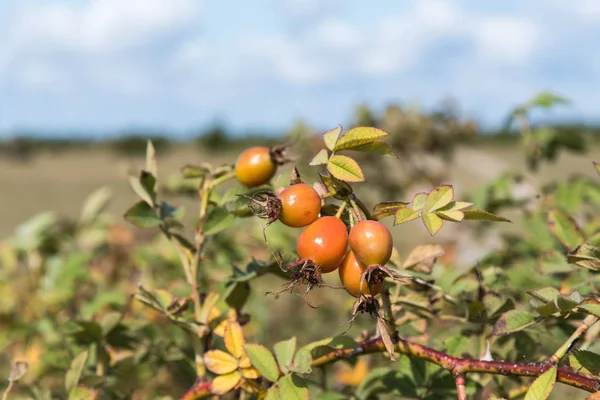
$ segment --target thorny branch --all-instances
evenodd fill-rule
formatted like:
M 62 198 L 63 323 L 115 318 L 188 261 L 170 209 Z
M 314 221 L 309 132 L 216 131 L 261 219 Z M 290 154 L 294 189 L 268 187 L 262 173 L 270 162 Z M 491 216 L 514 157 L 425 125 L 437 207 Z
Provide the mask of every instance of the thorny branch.
M 488 361 L 455 357 L 429 347 L 402 339 L 397 339 L 395 348 L 398 353 L 430 362 L 452 372 L 456 380 L 459 396 L 464 387 L 465 382 L 464 377 L 467 373 L 487 373 L 492 374 L 537 377 L 554 365 L 551 359 L 534 363 L 511 362 L 505 361 Z M 328 365 L 340 360 L 363 355 L 386 352 L 382 338 L 362 341 L 357 348 L 335 350 L 313 360 L 312 366 L 316 367 Z M 564 367 L 558 367 L 557 381 L 592 393 L 600 390 L 600 379 L 573 372 Z M 195 385 L 179 399 L 188 400 L 204 398 L 210 395 L 210 382 L 200 382 Z

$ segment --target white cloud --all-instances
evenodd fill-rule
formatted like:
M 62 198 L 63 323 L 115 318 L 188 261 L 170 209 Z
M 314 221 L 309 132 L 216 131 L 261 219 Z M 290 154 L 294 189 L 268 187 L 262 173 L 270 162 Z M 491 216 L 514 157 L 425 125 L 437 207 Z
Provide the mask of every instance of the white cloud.
M 579 0 L 577 1 L 569 2 L 569 8 L 573 9 L 585 19 L 592 21 L 596 21 L 600 20 L 600 1 L 596 0 Z
M 334 50 L 348 50 L 357 48 L 361 43 L 361 36 L 359 31 L 355 28 L 351 26 L 345 21 L 338 19 L 330 19 L 318 24 L 314 31 L 314 34 L 316 42 Z
M 492 61 L 497 61 L 518 64 L 522 64 L 527 62 L 534 56 L 540 35 L 538 28 L 535 24 L 525 19 L 504 17 L 498 17 L 494 18 L 487 18 L 476 24 L 473 33 L 476 39 L 479 53 L 483 58 Z

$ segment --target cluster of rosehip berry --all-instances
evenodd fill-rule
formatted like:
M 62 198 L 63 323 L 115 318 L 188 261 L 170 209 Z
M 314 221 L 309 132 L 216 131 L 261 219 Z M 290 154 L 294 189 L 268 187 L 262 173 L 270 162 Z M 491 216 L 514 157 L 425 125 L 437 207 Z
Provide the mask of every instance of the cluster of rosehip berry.
M 330 273 L 337 270 L 342 284 L 348 293 L 356 297 L 379 294 L 383 286 L 383 278 L 369 283 L 362 275 L 368 267 L 376 265 L 382 266 L 390 260 L 393 247 L 393 241 L 390 231 L 380 222 L 373 220 L 364 220 L 358 211 L 355 216 L 358 221 L 350 229 L 338 216 L 320 216 L 323 200 L 314 188 L 304 183 L 296 183 L 289 186 L 278 193 L 261 192 L 262 205 L 269 209 L 263 215 L 271 222 L 278 220 L 286 226 L 297 228 L 306 227 L 299 237 L 297 244 L 297 253 L 302 263 L 309 264 L 317 268 L 320 274 Z M 240 183 L 250 188 L 258 187 L 269 182 L 276 172 L 278 163 L 272 149 L 265 147 L 252 147 L 242 152 L 237 159 L 235 166 L 236 177 Z

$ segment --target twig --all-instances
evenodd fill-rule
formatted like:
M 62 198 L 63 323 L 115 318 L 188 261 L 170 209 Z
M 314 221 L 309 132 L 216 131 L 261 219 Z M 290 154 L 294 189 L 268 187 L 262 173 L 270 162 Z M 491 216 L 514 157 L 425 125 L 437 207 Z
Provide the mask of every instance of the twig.
M 3 400 L 7 400 L 8 396 L 8 395 L 12 389 L 13 385 L 14 385 L 14 381 L 12 380 L 10 380 L 8 385 L 3 394 L 2 399 Z
M 575 343 L 577 341 L 588 331 L 588 329 L 598 321 L 598 318 L 592 315 L 588 315 L 582 322 L 580 325 L 567 341 L 548 359 L 554 364 L 558 364 L 562 358 L 566 355 Z
M 460 400 L 467 400 L 467 396 L 465 382 L 465 378 L 464 374 L 460 373 L 454 375 L 457 391 L 457 399 Z

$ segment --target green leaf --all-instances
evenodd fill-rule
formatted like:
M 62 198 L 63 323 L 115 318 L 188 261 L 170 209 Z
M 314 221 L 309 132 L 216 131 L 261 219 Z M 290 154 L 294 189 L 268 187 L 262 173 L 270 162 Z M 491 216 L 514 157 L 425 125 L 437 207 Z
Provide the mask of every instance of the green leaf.
M 310 350 L 303 348 L 301 348 L 296 354 L 293 362 L 293 366 L 289 368 L 291 371 L 300 374 L 309 374 L 312 370 L 312 356 Z
M 482 210 L 465 210 L 461 212 L 463 212 L 464 216 L 464 220 L 479 220 L 486 221 L 507 222 L 512 222 L 508 219 Z
M 573 292 L 569 297 L 561 295 L 557 297 L 556 303 L 559 308 L 562 312 L 568 312 L 572 310 L 576 307 L 581 303 L 581 295 L 577 292 Z
M 203 178 L 210 170 L 210 165 L 202 165 L 200 166 L 188 164 L 181 168 L 181 172 L 184 178 L 189 179 Z
M 555 105 L 562 104 L 568 104 L 569 100 L 563 97 L 550 92 L 542 92 L 537 94 L 534 98 L 529 101 L 528 106 L 535 106 L 543 108 L 548 109 Z
M 343 126 L 339 125 L 335 128 L 327 131 L 323 134 L 323 139 L 326 146 L 329 150 L 333 151 L 339 136 L 342 131 L 342 127 Z
M 107 206 L 112 196 L 112 190 L 108 187 L 102 187 L 89 195 L 84 202 L 81 212 L 80 217 L 80 223 L 85 224 L 93 222 Z
M 550 211 L 547 217 L 547 221 L 550 230 L 553 235 L 566 249 L 570 250 L 574 249 L 584 241 L 584 238 L 579 228 L 573 219 L 569 215 L 562 211 L 554 209 Z
M 223 207 L 214 207 L 210 212 L 204 225 L 204 232 L 206 236 L 214 235 L 228 228 L 234 220 L 236 218 Z
M 155 211 L 149 204 L 143 201 L 137 203 L 132 207 L 124 214 L 124 218 L 129 222 L 134 225 L 140 228 L 148 228 L 155 227 L 161 224 L 161 220 L 157 216 Z
M 185 208 L 182 206 L 176 207 L 169 204 L 163 201 L 160 205 L 159 212 L 160 217 L 162 220 L 173 219 L 178 220 L 182 219 L 185 214 Z
M 468 343 L 468 338 L 462 335 L 458 335 L 450 338 L 444 341 L 446 348 L 446 353 L 452 356 L 460 357 L 466 348 Z
M 588 303 L 580 305 L 577 307 L 580 309 L 584 312 L 595 316 L 599 318 L 600 318 L 600 304 L 596 303 Z
M 232 308 L 241 309 L 248 299 L 251 291 L 251 287 L 249 283 L 245 281 L 241 282 L 236 282 L 232 284 L 225 293 L 224 297 L 227 304 Z
M 329 173 L 339 180 L 347 182 L 364 182 L 365 180 L 363 172 L 357 162 L 348 156 L 338 155 L 333 155 L 329 160 L 327 167 Z
M 349 399 L 349 397 L 340 393 L 334 392 L 322 392 L 317 395 L 316 400 L 345 400 Z
M 373 210 L 372 215 L 374 219 L 379 220 L 385 217 L 390 216 L 396 214 L 399 210 L 407 207 L 408 203 L 395 201 L 397 202 L 383 202 L 378 204 L 374 206 Z
M 600 247 L 598 247 L 589 243 L 584 243 L 577 247 L 567 255 L 567 260 L 569 263 L 577 265 L 581 267 L 593 270 L 600 270 Z
M 325 165 L 328 163 L 329 155 L 327 150 L 325 149 L 321 149 L 310 162 L 309 165 L 313 166 L 320 165 Z
M 512 310 L 505 313 L 499 318 L 494 327 L 493 334 L 499 336 L 509 334 L 523 330 L 537 322 L 535 315 L 526 311 L 520 310 Z
M 419 214 L 413 210 L 409 208 L 403 207 L 405 208 L 401 208 L 396 212 L 394 221 L 394 225 L 398 225 L 407 222 L 417 219 L 419 216 Z
M 374 142 L 362 144 L 355 146 L 348 150 L 356 151 L 365 152 L 387 156 L 394 156 L 391 146 L 387 143 L 379 141 L 374 141 Z
M 119 323 L 123 317 L 122 313 L 118 312 L 110 312 L 103 316 L 101 322 L 100 320 L 100 325 L 102 329 L 102 335 L 105 336 L 109 334 Z
M 529 295 L 535 298 L 544 302 L 555 302 L 560 294 L 558 290 L 552 287 L 546 287 L 541 289 L 533 291 L 529 290 L 526 291 Z
M 244 348 L 253 366 L 267 379 L 272 382 L 276 382 L 279 377 L 278 367 L 275 359 L 272 353 L 265 347 L 259 344 L 245 344 Z
M 369 143 L 373 142 L 381 138 L 388 136 L 388 133 L 380 129 L 372 127 L 357 127 L 349 130 L 338 139 L 333 150 L 335 151 L 346 150 Z
M 277 361 L 280 367 L 284 373 L 288 372 L 294 358 L 294 354 L 296 349 L 296 338 L 295 336 L 290 339 L 286 341 L 280 341 L 274 345 L 274 350 Z
M 555 384 L 557 376 L 557 367 L 553 365 L 553 367 L 537 377 L 527 392 L 524 399 L 527 400 L 543 400 L 547 399 Z
M 149 173 L 153 175 L 155 179 L 158 177 L 157 168 L 157 163 L 156 152 L 153 144 L 151 140 L 148 140 L 147 144 L 146 155 L 146 169 Z M 156 190 L 156 186 L 152 189 Z
M 597 376 L 600 372 L 600 355 L 589 351 L 584 350 L 580 350 L 569 356 L 569 363 L 572 368 L 576 370 L 577 373 L 583 373 L 588 375 Z
M 309 400 L 309 393 L 307 385 L 304 379 L 296 375 L 286 375 L 279 380 L 278 384 L 280 397 L 281 399 L 290 400 Z
M 78 384 L 86 364 L 89 355 L 89 351 L 85 350 L 78 354 L 72 361 L 69 368 L 66 373 L 65 380 L 65 387 L 67 392 L 70 393 Z
M 94 389 L 82 386 L 78 386 L 69 393 L 68 400 L 95 400 L 99 399 L 99 393 Z
M 452 202 L 454 198 L 454 191 L 452 185 L 443 185 L 435 188 L 430 192 L 425 203 L 425 211 L 430 212 L 435 211 L 441 208 L 446 206 Z
M 428 193 L 418 193 L 413 197 L 412 204 L 412 208 L 414 211 L 418 211 L 423 210 L 428 197 Z
M 422 219 L 425 226 L 429 232 L 432 236 L 436 234 L 441 228 L 443 224 L 443 220 L 434 213 L 423 213 L 422 215 Z

